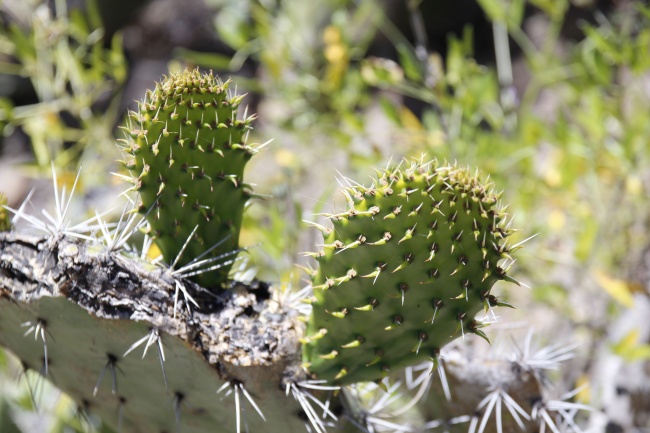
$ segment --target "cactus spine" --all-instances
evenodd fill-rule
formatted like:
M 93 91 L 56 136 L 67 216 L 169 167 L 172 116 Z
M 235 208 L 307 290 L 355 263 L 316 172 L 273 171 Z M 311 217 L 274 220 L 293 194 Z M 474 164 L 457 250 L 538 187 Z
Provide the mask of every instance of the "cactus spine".
M 155 86 L 138 105 L 138 110 L 129 114 L 126 139 L 122 141 L 122 148 L 129 157 L 123 164 L 135 175 L 130 179 L 142 200 L 141 211 L 147 214 L 157 244 L 167 262 L 171 264 L 182 251 L 182 256 L 177 263 L 180 267 L 200 256 L 207 259 L 222 257 L 222 266 L 215 271 L 201 274 L 196 279 L 201 285 L 218 287 L 226 280 L 232 257 L 238 248 L 238 239 L 244 207 L 251 196 L 251 188 L 242 180 L 245 164 L 257 150 L 245 142 L 255 115 L 237 119 L 237 112 L 243 97 L 229 91 L 229 82 L 223 82 L 211 74 L 202 74 L 196 69 L 171 75 Z M 183 246 L 191 236 L 185 250 Z M 203 254 L 213 247 L 208 255 Z
M 348 211 L 328 216 L 333 224 L 333 230 L 320 226 L 324 240 L 323 250 L 314 254 L 320 267 L 312 276 L 315 299 L 304 342 L 304 359 L 313 376 L 340 384 L 380 380 L 390 370 L 428 359 L 435 359 L 442 346 L 465 333 L 474 333 L 486 338 L 474 316 L 484 306 L 489 307 L 501 304 L 490 292 L 497 280 L 510 279 L 497 263 L 510 254 L 502 240 L 511 233 L 504 225 L 505 212 L 498 206 L 498 195 L 463 168 L 420 160 L 391 167 L 378 173 L 375 183 L 370 187 L 355 185 L 343 190 L 349 206 Z

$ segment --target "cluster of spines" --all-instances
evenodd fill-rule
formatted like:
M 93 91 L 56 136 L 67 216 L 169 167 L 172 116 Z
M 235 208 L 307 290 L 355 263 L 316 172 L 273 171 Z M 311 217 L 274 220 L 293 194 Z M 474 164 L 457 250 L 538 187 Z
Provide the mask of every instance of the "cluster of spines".
M 312 313 L 303 342 L 306 367 L 317 377 L 341 383 L 381 379 L 390 369 L 405 366 L 427 358 L 435 358 L 444 344 L 467 332 L 487 338 L 481 329 L 483 323 L 473 318 L 480 309 L 504 305 L 490 291 L 497 280 L 512 280 L 498 264 L 501 259 L 510 257 L 510 251 L 503 240 L 512 232 L 505 225 L 505 211 L 498 206 L 499 196 L 466 169 L 418 159 L 403 169 L 399 166 L 378 171 L 376 180 L 370 188 L 355 184 L 343 190 L 349 207 L 345 212 L 327 215 L 334 225 L 332 229 L 315 224 L 323 233 L 324 241 L 321 251 L 311 254 L 319 263 L 319 269 L 311 273 L 314 292 Z
M 229 91 L 229 82 L 223 82 L 211 74 L 203 74 L 197 70 L 173 74 L 157 84 L 153 91 L 148 91 L 144 100 L 139 103 L 137 111 L 129 113 L 125 139 L 121 141 L 123 150 L 130 157 L 121 163 L 134 174 L 129 180 L 142 199 L 141 213 L 147 214 L 157 244 L 167 262 L 171 264 L 182 251 L 183 256 L 176 262 L 182 266 L 201 256 L 205 259 L 223 257 L 225 262 L 237 251 L 240 225 L 244 208 L 252 193 L 251 187 L 243 182 L 244 165 L 259 149 L 246 143 L 255 115 L 237 118 L 237 112 L 244 96 Z M 225 263 L 215 272 L 203 273 L 196 280 L 205 286 L 219 286 L 226 278 L 230 267 Z

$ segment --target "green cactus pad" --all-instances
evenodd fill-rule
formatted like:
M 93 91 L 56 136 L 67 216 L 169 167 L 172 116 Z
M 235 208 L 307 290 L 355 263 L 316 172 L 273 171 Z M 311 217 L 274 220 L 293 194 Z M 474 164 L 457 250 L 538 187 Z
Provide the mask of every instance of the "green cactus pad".
M 324 236 L 323 250 L 314 254 L 321 267 L 311 275 L 314 290 L 313 309 L 304 340 L 304 360 L 309 371 L 316 377 L 341 384 L 382 379 L 390 370 L 436 357 L 442 346 L 466 333 L 474 333 L 486 338 L 474 316 L 484 307 L 503 305 L 489 292 L 497 280 L 512 280 L 498 264 L 501 258 L 509 257 L 509 251 L 502 240 L 511 233 L 504 225 L 505 214 L 492 190 L 466 169 L 420 159 L 405 167 L 392 167 L 380 172 L 372 187 L 356 185 L 343 190 L 349 205 L 348 211 L 328 216 L 334 225 L 332 230 L 318 225 Z
M 122 148 L 129 157 L 123 164 L 135 175 L 131 180 L 142 199 L 142 212 L 147 213 L 157 244 L 168 264 L 174 261 L 188 238 L 193 236 L 176 265 L 183 266 L 215 245 L 220 244 L 203 259 L 214 258 L 237 250 L 239 233 L 244 208 L 252 193 L 250 187 L 242 179 L 245 164 L 257 150 L 245 142 L 254 116 L 237 119 L 237 112 L 243 96 L 229 92 L 229 82 L 223 82 L 211 74 L 201 74 L 197 69 L 171 75 L 160 83 L 139 103 L 138 111 L 129 113 L 126 140 L 122 140 Z M 231 266 L 225 265 L 219 269 L 199 275 L 195 280 L 205 286 L 219 287 L 225 280 Z

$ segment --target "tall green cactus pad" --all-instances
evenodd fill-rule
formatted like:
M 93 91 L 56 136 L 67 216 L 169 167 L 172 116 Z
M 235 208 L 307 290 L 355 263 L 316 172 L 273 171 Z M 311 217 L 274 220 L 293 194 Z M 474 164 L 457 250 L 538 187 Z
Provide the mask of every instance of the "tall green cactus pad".
M 229 91 L 229 82 L 224 82 L 211 74 L 202 74 L 196 69 L 171 75 L 155 86 L 138 105 L 138 110 L 129 114 L 126 139 L 121 147 L 130 157 L 123 163 L 134 175 L 132 181 L 142 200 L 142 212 L 147 213 L 157 244 L 168 264 L 174 261 L 188 238 L 192 236 L 177 265 L 184 265 L 219 243 L 204 259 L 214 258 L 237 250 L 239 233 L 244 207 L 251 195 L 251 189 L 242 179 L 245 164 L 257 150 L 245 142 L 254 116 L 237 119 L 237 112 L 243 96 Z M 196 281 L 205 286 L 219 286 L 226 279 L 230 266 L 225 265 L 218 270 L 199 275 Z
M 436 357 L 441 347 L 461 335 L 474 333 L 486 338 L 474 317 L 481 308 L 502 305 L 490 292 L 495 282 L 504 279 L 513 281 L 498 264 L 501 259 L 510 256 L 503 240 L 512 232 L 504 226 L 505 211 L 498 205 L 498 195 L 466 169 L 420 159 L 403 168 L 399 165 L 380 172 L 371 188 L 355 185 L 343 190 L 349 206 L 348 211 L 328 216 L 334 225 L 332 230 L 319 225 L 324 237 L 323 250 L 314 254 L 320 266 L 312 275 L 314 293 L 313 308 L 304 340 L 304 358 L 307 368 L 315 377 L 341 384 L 381 379 L 390 370 Z

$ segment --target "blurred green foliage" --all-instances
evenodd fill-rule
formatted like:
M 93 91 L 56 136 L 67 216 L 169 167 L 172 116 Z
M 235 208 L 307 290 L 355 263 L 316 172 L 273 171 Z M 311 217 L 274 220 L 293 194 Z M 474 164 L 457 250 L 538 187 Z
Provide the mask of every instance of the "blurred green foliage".
M 56 0 L 53 9 L 40 0 L 6 1 L 0 8 L 11 19 L 6 27 L 0 27 L 0 73 L 28 78 L 36 94 L 37 103 L 14 107 L 9 97 L 0 97 L 0 127 L 5 137 L 19 127 L 29 136 L 34 156 L 32 174 L 49 174 L 51 162 L 62 172 L 68 170 L 74 175 L 82 159 L 97 166 L 89 169 L 104 171 L 116 154 L 114 145 L 113 130 L 118 119 L 119 90 L 126 77 L 126 66 L 119 37 L 114 38 L 108 49 L 104 48 L 103 32 L 100 19 L 93 1 L 88 2 L 84 14 L 78 8 L 68 11 L 65 0 Z

